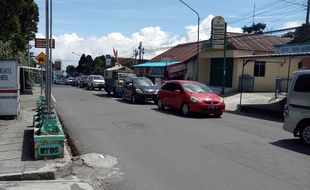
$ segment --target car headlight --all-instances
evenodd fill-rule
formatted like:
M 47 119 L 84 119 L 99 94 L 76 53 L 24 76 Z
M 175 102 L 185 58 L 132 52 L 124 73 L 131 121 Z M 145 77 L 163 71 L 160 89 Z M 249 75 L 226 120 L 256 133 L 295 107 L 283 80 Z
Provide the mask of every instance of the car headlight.
M 155 92 L 156 96 L 157 95 L 159 90 L 157 89 Z
M 202 101 L 198 98 L 191 96 L 190 99 L 190 101 L 196 103 L 196 102 L 200 102 Z
M 224 102 L 224 100 L 221 96 L 220 98 L 220 102 Z
M 143 94 L 143 91 L 140 89 L 135 89 L 135 92 L 141 94 Z

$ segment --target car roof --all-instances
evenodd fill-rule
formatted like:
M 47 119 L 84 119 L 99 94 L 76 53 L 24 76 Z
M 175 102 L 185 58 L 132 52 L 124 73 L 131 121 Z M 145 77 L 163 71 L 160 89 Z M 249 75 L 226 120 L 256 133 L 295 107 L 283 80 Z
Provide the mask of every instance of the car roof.
M 165 83 L 169 83 L 172 82 L 181 84 L 186 83 L 200 83 L 198 81 L 190 80 L 170 80 Z

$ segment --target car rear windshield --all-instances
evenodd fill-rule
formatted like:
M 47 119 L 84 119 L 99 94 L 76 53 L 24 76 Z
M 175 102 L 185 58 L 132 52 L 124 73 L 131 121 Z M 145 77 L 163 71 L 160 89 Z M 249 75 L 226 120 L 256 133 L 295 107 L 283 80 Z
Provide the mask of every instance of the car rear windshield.
M 140 78 L 142 79 L 139 78 L 134 80 L 134 85 L 140 86 L 144 86 L 148 87 L 152 86 L 153 88 L 154 85 L 150 79 L 146 78 Z
M 210 88 L 203 84 L 201 83 L 192 82 L 188 83 L 184 83 L 182 84 L 184 89 L 189 93 L 209 93 L 213 92 Z
M 94 76 L 93 79 L 96 80 L 102 80 L 105 79 L 101 76 Z

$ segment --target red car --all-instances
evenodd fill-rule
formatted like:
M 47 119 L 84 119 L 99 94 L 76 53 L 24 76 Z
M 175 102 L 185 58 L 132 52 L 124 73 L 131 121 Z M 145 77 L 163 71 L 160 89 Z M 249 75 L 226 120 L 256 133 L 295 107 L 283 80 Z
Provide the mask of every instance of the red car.
M 212 91 L 209 87 L 203 84 L 196 81 L 180 80 L 172 80 L 164 84 L 159 91 L 157 96 L 158 102 L 157 100 L 157 105 L 160 110 L 166 108 L 164 107 L 169 107 L 175 109 L 181 110 L 184 116 L 186 116 L 192 113 L 197 113 L 212 114 L 216 117 L 221 117 L 221 116 L 225 110 L 225 104 L 223 99 Z

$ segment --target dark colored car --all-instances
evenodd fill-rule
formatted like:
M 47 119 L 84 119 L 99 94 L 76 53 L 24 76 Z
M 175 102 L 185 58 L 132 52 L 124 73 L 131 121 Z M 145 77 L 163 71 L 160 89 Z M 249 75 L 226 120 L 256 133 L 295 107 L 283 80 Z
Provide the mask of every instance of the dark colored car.
M 79 87 L 82 88 L 87 87 L 87 82 L 88 76 L 86 75 L 82 75 L 80 79 L 80 83 Z
M 123 100 L 128 100 L 134 103 L 141 102 L 149 101 L 153 101 L 156 102 L 156 97 L 158 90 L 157 88 L 150 79 L 143 77 L 127 77 L 124 82 L 123 85 L 123 91 L 122 96 Z
M 166 108 L 164 107 L 169 107 L 174 109 L 181 110 L 183 115 L 188 115 L 194 113 L 212 114 L 216 117 L 221 117 L 221 116 L 225 110 L 225 104 L 223 99 L 212 91 L 209 87 L 204 84 L 200 83 L 196 81 L 180 80 L 175 80 L 173 81 L 169 81 L 162 86 L 158 93 L 157 98 L 158 98 L 157 105 L 160 110 Z

